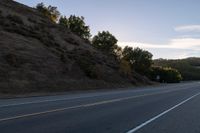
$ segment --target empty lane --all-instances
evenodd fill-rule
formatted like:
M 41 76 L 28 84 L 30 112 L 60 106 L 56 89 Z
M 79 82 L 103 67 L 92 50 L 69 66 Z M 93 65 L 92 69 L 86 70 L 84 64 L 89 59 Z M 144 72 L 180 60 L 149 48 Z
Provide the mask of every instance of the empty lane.
M 99 92 L 80 94 L 47 97 L 29 98 L 13 100 L 1 100 L 0 115 L 1 120 L 0 123 L 0 127 L 1 131 L 8 132 L 39 132 L 43 133 L 46 132 L 111 132 L 126 132 L 141 124 L 149 119 L 181 102 L 190 97 L 200 92 L 199 88 L 200 84 L 196 82 L 192 83 L 188 83 L 169 85 L 157 87 L 149 88 L 142 88 L 134 90 L 115 91 Z M 11 105 L 9 106 L 3 106 L 5 105 Z M 16 119 L 15 117 L 20 117 Z

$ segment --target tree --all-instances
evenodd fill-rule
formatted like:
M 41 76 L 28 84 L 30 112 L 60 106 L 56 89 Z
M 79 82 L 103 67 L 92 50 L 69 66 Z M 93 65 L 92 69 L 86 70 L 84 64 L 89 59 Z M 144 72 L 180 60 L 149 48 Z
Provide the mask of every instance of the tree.
M 60 12 L 56 9 L 58 8 L 50 5 L 47 7 L 43 4 L 45 3 L 40 3 L 36 5 L 36 9 L 42 13 L 52 21 L 55 22 L 57 22 L 60 15 Z
M 89 39 L 91 37 L 90 30 L 89 26 L 86 25 L 84 21 L 84 17 L 80 16 L 82 17 L 74 16 L 76 15 L 72 15 L 68 18 L 65 16 L 61 16 L 59 20 L 59 24 L 64 26 L 71 30 L 71 31 L 79 36 L 84 39 Z
M 176 83 L 177 83 L 181 81 L 182 79 L 182 77 L 179 71 L 176 69 L 169 67 L 152 67 L 152 69 L 150 75 L 149 75 L 151 79 L 157 81 L 159 80 L 159 82 Z M 157 79 L 157 76 L 159 76 L 159 79 Z
M 122 58 L 130 62 L 131 65 L 134 70 L 142 74 L 146 74 L 149 71 L 152 64 L 153 63 L 152 58 L 153 55 L 149 52 L 145 50 L 138 48 L 132 49 L 134 48 L 130 47 L 126 46 L 123 50 L 122 55 L 123 57 Z
M 113 35 L 107 31 L 102 31 L 104 32 L 100 32 L 95 36 L 93 37 L 92 41 L 92 45 L 98 49 L 104 52 L 109 53 L 113 53 L 111 54 L 115 53 L 115 50 L 120 50 L 120 46 L 119 48 L 117 45 L 118 40 Z
M 113 53 L 114 55 L 117 59 L 117 60 L 121 61 L 122 57 L 122 50 L 123 50 L 120 46 L 116 45 L 115 45 Z
M 123 59 L 121 59 L 120 62 L 120 66 L 119 71 L 123 76 L 130 77 L 132 72 L 132 71 L 131 67 L 130 62 L 127 61 Z

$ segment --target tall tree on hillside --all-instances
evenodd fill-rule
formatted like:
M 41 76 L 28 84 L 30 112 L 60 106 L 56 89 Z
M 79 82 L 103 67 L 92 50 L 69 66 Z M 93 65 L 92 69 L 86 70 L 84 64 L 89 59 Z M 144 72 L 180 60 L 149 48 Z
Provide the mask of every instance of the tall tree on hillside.
M 36 9 L 42 13 L 50 19 L 51 21 L 56 22 L 57 22 L 60 15 L 60 12 L 56 9 L 58 8 L 50 5 L 47 7 L 43 4 L 45 3 L 40 3 L 36 5 Z
M 129 61 L 133 69 L 138 72 L 142 74 L 146 74 L 149 71 L 152 64 L 153 63 L 152 58 L 153 55 L 149 52 L 145 50 L 138 48 L 132 49 L 134 48 L 130 47 L 126 46 L 123 50 L 122 55 L 124 60 L 125 60 Z
M 102 31 L 104 32 L 100 32 L 95 36 L 93 37 L 92 41 L 92 45 L 98 49 L 104 52 L 111 53 L 115 53 L 115 51 L 119 51 L 120 49 L 119 45 L 118 47 L 117 44 L 118 41 L 110 32 L 106 31 Z
M 89 26 L 86 25 L 84 19 L 84 17 L 80 16 L 82 17 L 74 16 L 76 15 L 72 15 L 68 18 L 65 16 L 61 16 L 59 20 L 59 24 L 64 26 L 71 30 L 71 31 L 79 36 L 84 39 L 89 39 L 91 37 L 90 30 Z

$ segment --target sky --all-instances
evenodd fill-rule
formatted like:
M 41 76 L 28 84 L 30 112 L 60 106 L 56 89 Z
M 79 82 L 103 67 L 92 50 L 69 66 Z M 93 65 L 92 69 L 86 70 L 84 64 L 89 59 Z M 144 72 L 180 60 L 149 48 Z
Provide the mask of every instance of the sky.
M 33 7 L 38 3 L 42 2 L 46 5 L 56 6 L 62 15 L 68 16 L 72 14 L 85 17 L 86 24 L 90 26 L 91 31 L 92 35 L 96 35 L 99 31 L 103 31 L 103 30 L 111 32 L 118 40 L 118 45 L 123 47 L 127 45 L 133 47 L 139 47 L 149 51 L 154 55 L 153 58 L 178 59 L 190 57 L 200 57 L 200 19 L 199 15 L 200 11 L 199 4 L 200 6 L 200 0 L 15 0 L 26 5 Z

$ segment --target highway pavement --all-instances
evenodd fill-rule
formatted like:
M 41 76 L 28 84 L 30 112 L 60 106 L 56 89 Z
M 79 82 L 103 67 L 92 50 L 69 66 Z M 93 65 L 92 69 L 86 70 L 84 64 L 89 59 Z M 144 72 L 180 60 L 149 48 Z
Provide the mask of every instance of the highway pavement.
M 189 83 L 171 84 L 165 84 L 158 86 L 143 87 L 115 90 L 96 91 L 62 95 L 24 98 L 10 99 L 0 99 L 0 133 L 200 133 L 200 82 L 187 82 Z

